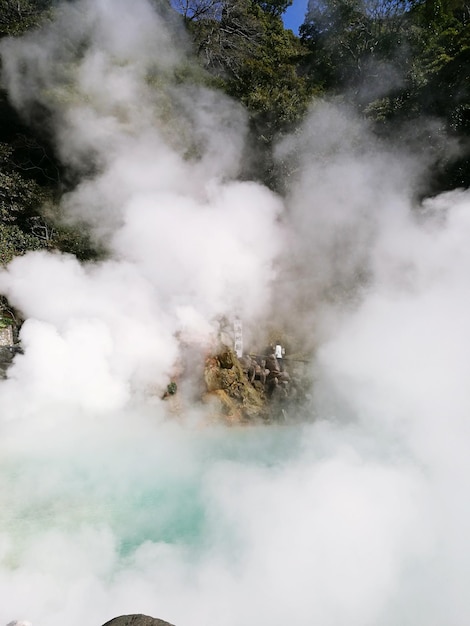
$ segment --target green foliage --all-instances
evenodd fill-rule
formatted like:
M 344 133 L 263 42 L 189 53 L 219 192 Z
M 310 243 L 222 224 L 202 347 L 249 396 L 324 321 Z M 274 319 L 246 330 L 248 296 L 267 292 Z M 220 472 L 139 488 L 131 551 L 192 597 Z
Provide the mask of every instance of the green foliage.
M 9 36 L 17 36 L 23 34 L 25 31 L 38 26 L 50 15 L 50 9 L 53 3 L 52 0 L 1 0 L 0 11 L 0 37 Z
M 0 221 L 4 223 L 9 223 L 16 222 L 22 218 L 26 217 L 38 210 L 45 201 L 49 194 L 43 189 L 33 180 L 26 178 L 16 171 L 8 172 L 4 172 L 0 171 Z
M 170 395 L 174 395 L 177 391 L 177 383 L 173 381 L 167 385 L 167 393 Z
M 262 8 L 264 12 L 274 17 L 280 17 L 292 4 L 294 0 L 256 0 L 256 4 L 257 4 Z
M 254 56 L 259 46 L 259 41 L 262 34 L 262 26 L 258 19 L 262 10 L 250 0 L 225 0 L 220 19 L 211 18 L 204 18 L 190 24 L 189 28 L 193 38 L 196 51 L 204 66 L 214 75 L 229 81 L 237 77 L 246 57 Z
M 13 160 L 14 151 L 11 145 L 3 143 L 0 146 L 0 263 L 4 264 L 9 262 L 15 255 L 22 254 L 29 250 L 34 250 L 47 246 L 47 242 L 33 232 L 30 220 L 39 213 L 42 206 L 51 196 L 50 191 L 42 187 L 33 179 L 25 177 L 21 172 L 17 170 Z
M 377 67 L 385 63 L 403 67 L 407 64 L 410 51 L 410 31 L 409 10 L 412 3 L 407 0 L 311 0 L 305 21 L 300 30 L 302 42 L 309 48 L 310 52 L 305 68 L 311 80 L 327 89 L 336 91 L 353 86 L 357 87 L 369 81 L 369 87 L 373 86 L 373 82 L 377 77 Z
M 13 325 L 13 320 L 9 319 L 11 318 L 0 317 L 0 329 L 8 328 L 9 327 Z
M 302 66 L 311 84 L 324 88 L 329 93 L 347 92 L 350 99 L 370 118 L 375 121 L 377 130 L 394 140 L 409 143 L 410 133 L 419 136 L 419 128 L 425 120 L 433 119 L 432 130 L 426 130 L 427 154 L 434 159 L 433 184 L 432 193 L 444 188 L 470 185 L 469 155 L 451 156 L 446 148 L 444 136 L 468 137 L 470 133 L 470 8 L 466 0 L 317 0 L 310 0 L 308 16 L 301 30 L 301 39 L 310 51 Z
M 69 226 L 62 224 L 59 218 L 49 220 L 53 227 L 49 244 L 50 247 L 75 256 L 82 261 L 96 261 L 105 257 L 105 250 L 92 240 L 85 225 L 79 225 Z
M 229 93 L 242 101 L 252 113 L 255 123 L 262 126 L 265 133 L 270 137 L 302 117 L 306 109 L 310 94 L 305 78 L 299 75 L 297 69 L 299 61 L 305 53 L 299 41 L 291 31 L 285 30 L 280 19 L 262 12 L 258 17 L 260 28 L 256 49 L 253 54 L 247 55 L 241 60 L 237 75 L 232 77 L 227 87 Z
M 148 71 L 147 81 L 155 90 L 155 124 L 160 126 L 167 140 L 189 158 L 198 157 L 200 147 L 190 114 L 178 98 L 174 85 L 195 89 L 206 86 L 219 88 L 243 104 L 249 111 L 256 165 L 248 161 L 246 176 L 258 175 L 273 187 L 279 177 L 272 160 L 272 147 L 275 138 L 298 127 L 313 97 L 344 91 L 363 113 L 376 122 L 376 129 L 396 139 L 417 121 L 428 117 L 438 120 L 439 134 L 447 132 L 468 139 L 470 134 L 470 9 L 467 0 L 310 0 L 309 10 L 299 38 L 283 27 L 281 16 L 292 0 L 173 0 L 193 41 L 199 64 L 189 60 L 164 73 L 157 59 L 154 68 Z M 82 225 L 73 227 L 62 224 L 57 200 L 60 190 L 61 167 L 47 146 L 47 124 L 42 125 L 43 136 L 24 126 L 0 90 L 0 264 L 8 263 L 15 255 L 42 248 L 56 248 L 86 260 L 101 258 L 105 251 L 98 249 Z M 51 14 L 54 0 L 2 0 L 0 7 L 0 37 L 19 35 L 37 26 Z M 441 171 L 435 178 L 439 186 L 470 185 L 470 157 L 464 155 L 453 161 L 440 153 Z M 50 97 L 79 98 L 69 84 Z M 157 0 L 152 0 L 164 14 L 171 10 Z M 391 67 L 395 82 L 387 84 L 386 73 Z M 434 136 L 428 143 L 439 143 Z
M 6 264 L 15 256 L 20 255 L 32 250 L 55 248 L 72 254 L 83 260 L 95 259 L 102 253 L 91 241 L 85 228 L 77 226 L 72 228 L 61 223 L 59 208 L 53 199 L 57 191 L 57 182 L 49 179 L 39 167 L 35 166 L 33 153 L 39 146 L 33 139 L 29 143 L 29 157 L 24 161 L 17 162 L 18 156 L 13 143 L 0 143 L 0 264 Z M 36 179 L 31 177 L 33 173 L 43 180 L 43 184 L 39 184 Z M 25 151 L 22 141 L 21 155 Z
M 302 119 L 312 95 L 319 91 L 318 86 L 312 86 L 307 77 L 300 72 L 301 62 L 307 51 L 292 31 L 285 29 L 279 16 L 290 3 L 261 2 L 254 0 L 225 0 L 220 19 L 201 19 L 190 23 L 189 27 L 200 61 L 227 93 L 245 105 L 250 115 L 252 146 L 256 161 L 246 161 L 250 175 L 254 173 L 270 186 L 277 177 L 274 173 L 271 153 L 273 139 L 278 135 L 289 130 Z
M 8 225 L 0 222 L 0 264 L 4 265 L 10 262 L 16 256 L 21 255 L 29 251 L 36 250 L 46 247 L 46 243 L 34 236 L 21 230 L 17 225 L 13 224 Z
M 306 52 L 292 32 L 284 29 L 282 22 L 278 16 L 279 6 L 272 3 L 259 3 L 248 0 L 229 0 L 225 5 L 220 21 L 201 19 L 190 27 L 199 56 L 207 69 L 220 79 L 227 92 L 243 102 L 255 117 L 269 119 L 269 124 L 280 127 L 297 119 L 304 113 L 308 98 L 308 89 L 306 81 L 297 71 L 299 60 Z

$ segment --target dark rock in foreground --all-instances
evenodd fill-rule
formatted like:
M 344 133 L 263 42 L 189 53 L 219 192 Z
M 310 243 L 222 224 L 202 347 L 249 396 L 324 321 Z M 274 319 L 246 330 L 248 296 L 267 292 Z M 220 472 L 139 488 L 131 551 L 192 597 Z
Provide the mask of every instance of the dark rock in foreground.
M 117 617 L 105 623 L 103 626 L 173 626 L 173 625 L 165 621 L 140 614 L 133 614 L 131 615 L 126 615 Z

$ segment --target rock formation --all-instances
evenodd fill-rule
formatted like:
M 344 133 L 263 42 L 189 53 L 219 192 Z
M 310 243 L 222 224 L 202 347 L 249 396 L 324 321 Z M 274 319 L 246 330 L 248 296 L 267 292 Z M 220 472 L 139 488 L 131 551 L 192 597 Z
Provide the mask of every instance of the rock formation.
M 217 355 L 207 357 L 204 372 L 204 377 L 206 388 L 206 392 L 203 399 L 208 404 L 212 404 L 215 419 L 222 417 L 227 423 L 239 423 L 268 418 L 268 411 L 263 388 L 257 388 L 251 384 L 239 360 L 232 349 L 225 348 Z
M 105 623 L 103 626 L 173 626 L 173 625 L 163 620 L 140 614 L 132 614 L 117 617 Z

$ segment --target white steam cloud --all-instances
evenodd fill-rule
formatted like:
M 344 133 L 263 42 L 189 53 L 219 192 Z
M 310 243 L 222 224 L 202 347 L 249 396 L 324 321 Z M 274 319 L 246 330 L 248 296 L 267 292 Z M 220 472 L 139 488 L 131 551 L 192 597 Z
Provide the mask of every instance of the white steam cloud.
M 38 254 L 16 259 L 0 277 L 0 288 L 28 319 L 21 334 L 26 353 L 17 359 L 2 394 L 16 396 L 16 386 L 28 385 L 31 395 L 24 410 L 57 404 L 62 408 L 79 406 L 85 410 L 113 410 L 124 407 L 133 393 L 151 385 L 165 387 L 178 355 L 176 333 L 196 334 L 202 346 L 209 343 L 214 331 L 210 321 L 219 314 L 234 313 L 253 320 L 267 307 L 275 257 L 280 252 L 281 234 L 276 219 L 282 208 L 281 201 L 261 185 L 233 181 L 240 163 L 245 128 L 244 111 L 223 96 L 198 87 L 177 87 L 173 76 L 183 65 L 182 53 L 172 45 L 168 29 L 146 1 L 132 2 L 80 2 L 64 5 L 56 20 L 45 31 L 3 44 L 4 79 L 14 104 L 27 116 L 40 104 L 54 129 L 58 150 L 65 162 L 88 173 L 74 190 L 65 196 L 63 206 L 71 220 L 85 220 L 110 252 L 111 260 L 86 268 L 67 256 Z M 12 399 L 7 413 L 22 413 L 19 404 Z
M 63 207 L 70 219 L 85 220 L 110 252 L 109 260 L 86 266 L 67 255 L 37 253 L 18 258 L 0 273 L 0 289 L 25 316 L 21 338 L 24 348 L 0 385 L 0 624 L 27 618 L 36 626 L 99 625 L 119 614 L 139 612 L 160 617 L 180 626 L 267 624 L 379 626 L 464 626 L 470 609 L 467 585 L 470 571 L 469 430 L 470 193 L 459 190 L 415 207 L 411 199 L 418 166 L 371 140 L 366 127 L 344 110 L 325 103 L 313 109 L 300 136 L 279 146 L 279 157 L 297 160 L 295 178 L 285 202 L 257 184 L 236 181 L 245 130 L 243 111 L 222 96 L 200 88 L 177 87 L 171 76 L 186 62 L 185 49 L 172 46 L 175 35 L 145 1 L 98 2 L 67 3 L 46 31 L 2 44 L 4 80 L 14 103 L 23 114 L 35 116 L 38 105 L 53 129 L 61 158 L 83 175 L 81 183 L 65 197 Z M 311 424 L 257 429 L 202 429 L 163 420 L 159 395 L 180 355 L 180 335 L 209 345 L 214 315 L 234 311 L 253 322 L 262 318 L 275 285 L 275 312 L 293 322 L 307 347 L 316 347 Z

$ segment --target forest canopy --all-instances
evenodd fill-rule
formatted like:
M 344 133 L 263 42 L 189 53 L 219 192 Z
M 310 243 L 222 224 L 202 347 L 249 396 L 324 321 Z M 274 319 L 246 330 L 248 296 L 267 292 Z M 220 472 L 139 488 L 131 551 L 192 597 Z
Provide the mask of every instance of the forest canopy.
M 370 122 L 376 133 L 398 144 L 407 142 L 415 132 L 416 120 L 433 122 L 425 127 L 427 145 L 433 147 L 429 178 L 422 191 L 426 195 L 470 184 L 469 150 L 470 126 L 470 6 L 466 0 L 311 0 L 299 36 L 284 27 L 282 17 L 292 0 L 173 0 L 171 7 L 153 0 L 155 7 L 178 23 L 186 33 L 194 58 L 174 79 L 180 82 L 213 86 L 244 106 L 249 116 L 250 140 L 243 177 L 260 180 L 277 191 L 282 190 L 279 166 L 272 157 L 275 144 L 282 135 L 297 130 L 311 103 L 317 98 L 341 98 Z M 63 163 L 57 152 L 42 111 L 38 110 L 27 118 L 18 116 L 5 90 L 0 90 L 0 262 L 6 264 L 17 254 L 45 247 L 72 252 L 81 259 L 93 259 L 100 255 L 99 245 L 90 241 L 85 229 L 71 228 L 62 219 L 59 200 L 76 182 L 75 171 Z M 0 10 L 0 39 L 23 36 L 51 20 L 60 5 L 52 0 L 3 0 Z M 450 137 L 459 148 L 447 154 L 445 140 Z

